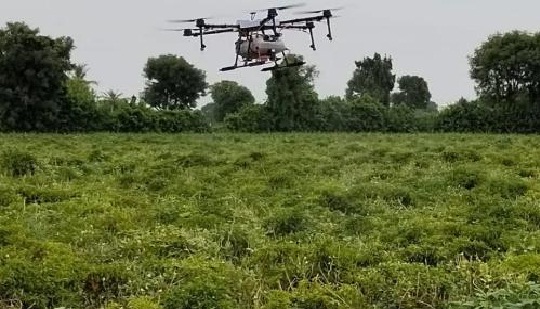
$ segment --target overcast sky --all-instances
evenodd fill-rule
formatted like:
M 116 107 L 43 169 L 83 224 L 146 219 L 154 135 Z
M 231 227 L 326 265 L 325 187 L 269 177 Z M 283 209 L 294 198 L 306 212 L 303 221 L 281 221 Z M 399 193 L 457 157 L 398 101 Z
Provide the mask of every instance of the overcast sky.
M 310 0 L 301 10 L 321 9 L 344 5 L 348 8 L 336 13 L 342 17 L 333 21 L 334 42 L 326 40 L 326 25 L 317 23 L 316 34 L 317 51 L 310 50 L 310 37 L 305 33 L 286 32 L 284 38 L 294 53 L 303 54 L 308 63 L 317 65 L 320 75 L 315 85 L 321 97 L 332 95 L 344 95 L 346 84 L 352 75 L 355 60 L 360 60 L 376 52 L 391 55 L 394 61 L 394 72 L 399 76 L 409 74 L 423 76 L 427 81 L 435 101 L 442 105 L 455 101 L 461 97 L 471 98 L 475 96 L 474 84 L 470 78 L 467 56 L 493 33 L 514 30 L 536 31 L 540 29 L 540 0 L 397 0 L 375 1 L 341 0 L 332 1 Z M 219 68 L 233 64 L 235 34 L 225 34 L 206 38 L 207 50 L 200 52 L 198 38 L 185 38 L 179 33 L 158 31 L 162 28 L 191 25 L 170 25 L 166 20 L 218 15 L 223 16 L 212 22 L 234 22 L 238 19 L 249 18 L 249 11 L 282 4 L 299 3 L 304 1 L 221 0 L 14 0 L 3 0 L 0 12 L 0 21 L 25 21 L 32 27 L 37 27 L 46 35 L 59 36 L 68 35 L 74 38 L 77 48 L 73 53 L 73 61 L 89 64 L 89 78 L 98 82 L 99 93 L 112 89 L 129 96 L 140 93 L 144 86 L 143 68 L 148 57 L 171 53 L 184 56 L 189 62 L 206 71 L 209 83 L 226 79 L 236 81 L 248 87 L 259 101 L 265 100 L 265 83 L 271 72 L 260 72 L 260 67 L 219 73 Z M 293 11 L 282 11 L 280 18 L 290 18 Z M 200 104 L 208 103 L 209 98 L 200 99 Z

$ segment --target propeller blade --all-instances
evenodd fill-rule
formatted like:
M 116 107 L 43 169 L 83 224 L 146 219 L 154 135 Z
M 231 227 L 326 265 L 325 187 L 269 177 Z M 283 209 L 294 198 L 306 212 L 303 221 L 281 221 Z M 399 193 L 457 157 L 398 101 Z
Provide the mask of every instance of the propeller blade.
M 202 17 L 200 18 L 188 19 L 184 19 L 168 20 L 168 22 L 175 23 L 182 23 L 195 22 L 200 19 L 205 20 L 212 19 L 216 17 Z
M 181 32 L 187 30 L 193 30 L 191 29 L 160 29 L 158 30 L 165 31 L 177 31 Z M 196 29 L 194 30 L 192 31 L 194 31 L 198 30 Z
M 301 14 L 316 14 L 323 13 L 323 12 L 328 10 L 329 11 L 339 11 L 344 9 L 346 7 L 337 7 L 339 8 L 326 9 L 310 11 L 303 11 L 293 13 L 298 15 Z
M 273 9 L 280 10 L 286 10 L 298 7 L 304 6 L 306 4 L 304 3 L 297 3 L 299 4 L 294 4 L 282 6 L 273 7 Z
M 271 7 L 269 8 L 252 11 L 251 13 L 259 12 L 263 12 L 267 11 L 271 9 L 274 9 L 279 11 L 291 9 L 293 8 L 305 6 L 305 3 L 296 3 L 298 4 L 294 4 L 279 6 Z

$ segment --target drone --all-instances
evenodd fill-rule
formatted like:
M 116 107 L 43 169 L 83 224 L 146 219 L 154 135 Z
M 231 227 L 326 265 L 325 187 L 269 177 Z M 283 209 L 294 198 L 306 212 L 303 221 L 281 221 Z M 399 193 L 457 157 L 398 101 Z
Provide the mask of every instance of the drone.
M 251 16 L 250 20 L 237 20 L 235 25 L 205 23 L 210 18 L 201 18 L 182 20 L 169 20 L 176 23 L 195 22 L 195 29 L 164 29 L 168 31 L 183 31 L 183 37 L 199 37 L 201 52 L 208 48 L 204 43 L 203 36 L 226 33 L 238 33 L 238 38 L 235 44 L 235 60 L 234 65 L 221 68 L 220 71 L 228 71 L 248 67 L 261 66 L 274 62 L 273 66 L 265 67 L 260 71 L 269 71 L 283 68 L 300 66 L 304 65 L 305 61 L 290 61 L 287 56 L 286 51 L 290 51 L 282 39 L 282 30 L 295 30 L 309 33 L 311 38 L 311 49 L 316 50 L 314 35 L 315 22 L 326 21 L 328 30 L 327 37 L 331 42 L 333 38 L 330 20 L 335 17 L 332 12 L 343 8 L 330 9 L 302 12 L 296 14 L 310 14 L 316 16 L 296 18 L 285 20 L 278 20 L 278 11 L 288 10 L 304 4 L 289 5 L 274 7 L 268 9 L 250 12 Z M 266 16 L 256 19 L 257 12 L 266 12 Z M 280 54 L 283 58 L 285 64 L 278 65 Z

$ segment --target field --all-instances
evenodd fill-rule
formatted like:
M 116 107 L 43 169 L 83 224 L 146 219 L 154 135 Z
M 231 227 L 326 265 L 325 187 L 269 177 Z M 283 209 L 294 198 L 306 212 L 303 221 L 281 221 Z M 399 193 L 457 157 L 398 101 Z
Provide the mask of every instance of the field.
M 387 308 L 489 308 L 514 304 L 519 309 L 539 298 L 540 254 L 540 183 L 540 136 L 482 135 L 285 134 L 267 135 L 218 134 L 214 135 L 128 135 L 96 134 L 92 135 L 2 135 L 0 193 L 0 308 L 179 308 L 262 308 L 266 309 Z

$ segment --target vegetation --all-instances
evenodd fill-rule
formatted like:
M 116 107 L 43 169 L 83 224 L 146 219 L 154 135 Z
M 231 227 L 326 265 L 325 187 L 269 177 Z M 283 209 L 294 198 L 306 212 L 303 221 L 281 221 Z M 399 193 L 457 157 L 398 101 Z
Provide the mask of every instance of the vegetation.
M 196 68 L 182 57 L 178 57 L 174 55 L 160 55 L 158 58 L 149 58 L 144 70 L 145 76 L 147 79 L 147 86 L 144 93 L 144 98 L 151 106 L 166 110 L 177 109 L 188 109 L 196 107 L 196 102 L 202 95 L 206 95 L 205 91 L 208 87 L 204 71 Z
M 69 135 L 59 140 L 55 135 L 2 135 L 0 190 L 0 308 L 80 308 L 334 308 L 474 308 L 480 304 L 522 304 L 538 301 L 539 255 L 540 212 L 537 206 L 540 140 L 536 137 L 481 135 L 385 135 L 377 134 L 338 134 L 250 135 L 238 134 L 192 135 L 122 135 L 100 134 L 81 136 Z
M 351 79 L 347 84 L 346 97 L 350 99 L 357 95 L 363 96 L 367 94 L 385 106 L 390 106 L 390 102 L 391 92 L 394 88 L 396 76 L 392 74 L 393 66 L 393 60 L 385 57 L 384 60 L 379 53 L 375 53 L 373 58 L 366 57 L 363 61 L 355 61 L 356 68 Z
M 230 80 L 207 84 L 206 73 L 176 54 L 152 56 L 142 70 L 148 82 L 140 97 L 125 97 L 112 89 L 98 96 L 83 64 L 71 63 L 70 54 L 76 43 L 70 37 L 50 38 L 17 21 L 0 30 L 0 129 L 3 133 L 0 154 L 0 308 L 151 308 L 330 309 L 353 308 L 539 308 L 540 266 L 539 157 L 540 141 L 536 136 L 490 135 L 484 133 L 540 133 L 540 35 L 515 31 L 491 36 L 470 56 L 471 78 L 477 83 L 478 99 L 459 101 L 439 111 L 425 79 L 419 76 L 393 74 L 393 59 L 378 53 L 356 62 L 344 96 L 319 97 L 313 84 L 319 71 L 312 64 L 273 71 L 266 83 L 266 102 L 256 102 L 249 89 Z M 197 111 L 197 100 L 209 93 L 214 101 Z M 290 55 L 289 62 L 303 59 L 301 55 Z
M 204 132 L 226 130 L 236 132 L 390 132 L 398 133 L 433 132 L 540 133 L 540 78 L 538 72 L 540 53 L 540 35 L 516 31 L 491 36 L 470 55 L 471 77 L 477 84 L 478 98 L 469 101 L 462 99 L 439 111 L 438 102 L 433 102 L 427 81 L 422 76 L 406 75 L 398 77 L 393 73 L 393 59 L 375 52 L 373 56 L 357 62 L 343 97 L 335 96 L 320 98 L 313 84 L 319 72 L 313 64 L 273 71 L 266 83 L 267 99 L 257 103 L 249 89 L 233 81 L 223 80 L 210 85 L 206 80 L 206 73 L 187 61 L 184 57 L 169 54 L 150 57 L 142 71 L 147 80 L 140 99 L 135 96 L 127 98 L 112 90 L 102 96 L 97 97 L 93 81 L 86 80 L 87 65 L 70 63 L 70 53 L 76 44 L 70 37 L 52 38 L 40 35 L 38 29 L 32 29 L 23 23 L 8 23 L 0 34 L 0 131 L 7 132 Z M 197 100 L 209 94 L 213 101 L 197 110 Z M 287 61 L 292 62 L 303 59 L 302 55 L 289 55 Z

